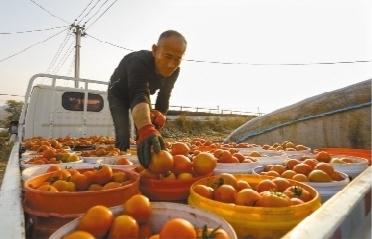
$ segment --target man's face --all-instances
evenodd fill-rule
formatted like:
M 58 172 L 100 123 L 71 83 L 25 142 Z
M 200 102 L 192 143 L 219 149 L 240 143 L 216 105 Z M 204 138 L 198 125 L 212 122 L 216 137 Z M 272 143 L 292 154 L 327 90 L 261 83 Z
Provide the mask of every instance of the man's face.
M 184 41 L 176 36 L 173 36 L 168 38 L 162 39 L 157 45 L 153 45 L 152 50 L 153 55 L 155 59 L 155 66 L 156 72 L 164 77 L 168 77 L 173 74 L 173 72 L 177 69 L 181 62 L 182 57 L 186 49 L 186 45 Z

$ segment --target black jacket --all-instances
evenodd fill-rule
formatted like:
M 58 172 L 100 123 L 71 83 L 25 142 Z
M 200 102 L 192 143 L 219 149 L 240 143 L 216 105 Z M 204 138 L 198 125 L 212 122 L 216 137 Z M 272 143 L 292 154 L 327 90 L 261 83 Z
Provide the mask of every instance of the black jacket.
M 169 106 L 169 99 L 173 88 L 179 74 L 179 68 L 169 77 L 165 78 L 156 73 L 154 59 L 151 51 L 143 50 L 141 51 L 133 52 L 126 55 L 121 61 L 111 77 L 108 92 L 125 101 L 129 102 L 132 109 L 136 105 L 143 102 L 151 104 L 149 96 L 155 93 L 159 89 L 155 105 L 155 109 L 165 114 L 168 110 Z

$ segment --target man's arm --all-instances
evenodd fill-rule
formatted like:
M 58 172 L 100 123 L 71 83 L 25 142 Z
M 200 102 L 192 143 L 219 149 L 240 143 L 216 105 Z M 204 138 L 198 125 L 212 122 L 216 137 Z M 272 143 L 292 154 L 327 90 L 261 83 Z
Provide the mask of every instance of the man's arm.
M 143 102 L 135 105 L 132 110 L 132 114 L 133 120 L 137 129 L 139 129 L 147 125 L 151 124 L 150 113 L 150 108 L 148 103 Z

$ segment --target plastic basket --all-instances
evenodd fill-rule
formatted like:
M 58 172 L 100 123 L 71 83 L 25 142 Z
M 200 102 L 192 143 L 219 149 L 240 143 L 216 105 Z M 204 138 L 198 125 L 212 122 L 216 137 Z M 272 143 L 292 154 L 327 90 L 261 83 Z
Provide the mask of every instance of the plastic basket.
M 336 171 L 342 172 L 348 175 L 352 178 L 354 178 L 357 176 L 366 169 L 368 168 L 368 160 L 364 158 L 357 157 L 344 155 L 333 155 L 332 158 L 346 158 L 351 160 L 353 162 L 351 163 L 347 163 L 343 164 L 337 163 L 332 163 L 332 165 Z
M 319 151 L 325 151 L 332 155 L 345 155 L 359 157 L 367 159 L 369 163 L 370 166 L 371 164 L 372 150 L 364 149 L 345 148 L 320 148 L 316 150 Z
M 320 202 L 319 193 L 311 187 L 305 184 L 290 179 L 291 184 L 300 186 L 309 191 L 312 197 L 311 200 L 302 204 L 288 207 L 278 207 L 274 208 L 266 207 L 255 207 L 241 206 L 230 203 L 224 203 L 203 197 L 194 191 L 193 187 L 199 184 L 210 185 L 214 183 L 218 176 L 213 176 L 199 180 L 192 185 L 190 195 L 188 199 L 189 204 L 215 214 L 221 216 L 233 226 L 239 238 L 279 238 L 290 230 L 304 218 L 321 206 Z M 257 185 L 261 180 L 271 178 L 267 176 L 249 175 L 240 175 L 238 174 L 234 176 L 239 180 L 244 180 L 253 186 Z
M 344 179 L 340 181 L 324 182 L 302 182 L 305 184 L 309 185 L 319 192 L 322 203 L 323 202 L 327 201 L 327 200 L 339 191 L 341 191 L 350 181 L 348 175 L 342 172 L 339 172 L 343 178 Z M 253 174 L 256 175 L 260 175 L 259 173 L 263 171 L 264 171 L 264 166 L 259 166 L 253 169 Z
M 62 168 L 69 167 L 76 169 L 91 168 L 95 168 L 93 167 L 99 166 L 99 164 L 83 163 L 64 163 L 60 164 L 50 164 L 38 165 L 30 167 L 27 168 L 22 171 L 22 180 L 25 181 L 33 177 L 43 174 L 47 173 L 48 168 L 52 165 L 56 165 L 62 167 Z M 110 165 L 111 168 L 129 170 L 133 170 L 137 166 L 133 165 Z
M 24 185 L 25 191 L 24 207 L 26 212 L 31 211 L 43 213 L 48 213 L 52 215 L 56 214 L 60 216 L 62 214 L 79 214 L 84 212 L 94 205 L 104 205 L 110 207 L 121 204 L 133 195 L 139 193 L 139 175 L 133 171 L 120 169 L 113 169 L 114 172 L 118 171 L 122 171 L 129 175 L 130 183 L 117 188 L 99 191 L 87 191 L 65 192 L 56 192 L 42 191 L 33 189 L 45 181 L 53 172 L 40 175 L 27 180 Z M 78 171 L 83 171 L 86 169 L 78 169 Z
M 217 165 L 215 169 L 214 170 L 214 174 L 228 173 L 237 174 L 251 174 L 253 169 L 259 165 L 258 163 L 254 162 L 252 163 L 217 163 Z
M 181 204 L 168 202 L 151 202 L 152 210 L 152 214 L 149 220 L 149 223 L 153 232 L 158 233 L 163 225 L 169 220 L 176 217 L 179 218 L 183 218 L 189 221 L 196 227 L 202 227 L 205 225 L 214 228 L 219 226 L 226 231 L 230 239 L 237 239 L 237 235 L 231 225 L 225 220 L 223 218 L 216 215 L 205 212 L 197 208 L 192 207 L 188 205 Z M 50 237 L 50 239 L 60 239 L 68 233 L 73 231 L 77 226 L 79 222 L 80 218 L 77 218 L 72 221 L 58 229 Z M 119 215 L 123 213 L 123 206 L 118 206 L 116 207 L 112 207 L 111 210 L 114 215 Z
M 153 201 L 157 201 L 178 202 L 186 201 L 189 195 L 191 185 L 196 181 L 202 178 L 212 175 L 212 172 L 211 174 L 204 176 L 195 177 L 189 180 L 178 180 L 176 179 L 168 180 L 150 179 L 152 178 L 141 177 L 140 182 L 140 189 L 142 193 L 148 197 Z

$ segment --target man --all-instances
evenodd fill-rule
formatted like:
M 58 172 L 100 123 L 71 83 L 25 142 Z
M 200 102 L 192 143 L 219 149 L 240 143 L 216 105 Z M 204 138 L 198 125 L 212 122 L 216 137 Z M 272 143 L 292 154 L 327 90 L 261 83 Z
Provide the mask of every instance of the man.
M 179 66 L 187 45 L 185 38 L 178 32 L 173 30 L 169 30 L 162 33 L 159 38 L 157 44 L 152 45 L 152 51 L 143 50 L 131 53 L 125 56 L 121 61 L 111 77 L 108 89 L 108 98 L 110 109 L 114 124 L 116 139 L 116 147 L 122 150 L 129 150 L 130 142 L 130 131 L 131 125 L 129 117 L 129 110 L 131 110 L 132 117 L 137 131 L 137 153 L 140 163 L 147 168 L 151 160 L 151 150 L 157 152 L 165 148 L 163 140 L 159 131 L 163 126 L 166 119 L 165 115 L 168 111 L 171 92 L 178 77 L 180 71 Z M 154 94 L 159 89 L 155 105 L 155 110 L 151 110 L 150 94 Z

